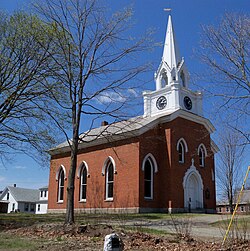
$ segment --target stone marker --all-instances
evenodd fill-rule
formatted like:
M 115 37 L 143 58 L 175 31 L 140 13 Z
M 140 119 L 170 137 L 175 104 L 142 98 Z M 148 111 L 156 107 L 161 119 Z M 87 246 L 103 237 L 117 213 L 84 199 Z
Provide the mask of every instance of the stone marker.
M 124 246 L 122 241 L 117 234 L 113 233 L 105 236 L 104 249 L 102 250 L 107 251 L 123 251 L 123 248 Z

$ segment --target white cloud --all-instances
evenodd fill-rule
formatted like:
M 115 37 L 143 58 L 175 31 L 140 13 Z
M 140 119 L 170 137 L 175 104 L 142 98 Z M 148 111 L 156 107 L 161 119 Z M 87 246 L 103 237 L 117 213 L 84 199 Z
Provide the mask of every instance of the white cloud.
M 16 169 L 26 169 L 28 167 L 24 166 L 18 166 L 20 165 L 13 167 Z
M 115 92 L 103 92 L 103 93 L 98 96 L 100 97 L 97 97 L 98 102 L 103 103 L 101 104 L 105 104 L 113 102 L 125 102 L 126 100 L 126 99 L 122 94 Z
M 130 95 L 131 93 L 134 97 L 138 97 L 138 93 L 136 92 L 137 91 L 131 88 L 130 88 L 127 90 Z

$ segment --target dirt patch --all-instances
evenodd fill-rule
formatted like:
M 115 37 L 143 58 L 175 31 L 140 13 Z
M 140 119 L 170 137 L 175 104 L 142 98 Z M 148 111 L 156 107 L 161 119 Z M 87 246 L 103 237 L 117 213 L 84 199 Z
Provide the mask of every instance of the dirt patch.
M 57 223 L 51 224 L 37 224 L 30 226 L 14 228 L 5 228 L 5 234 L 8 234 L 18 236 L 32 240 L 40 240 L 41 242 L 36 250 L 37 251 L 43 251 L 47 250 L 54 251 L 65 251 L 74 250 L 87 251 L 102 250 L 105 236 L 108 234 L 115 232 L 120 236 L 124 244 L 124 250 L 164 250 L 179 251 L 200 250 L 204 251 L 217 250 L 250 250 L 250 242 L 239 242 L 231 243 L 229 248 L 222 248 L 220 243 L 207 242 L 198 241 L 191 238 L 176 238 L 176 236 L 160 235 L 149 234 L 120 229 L 115 229 L 110 225 L 106 224 L 65 226 Z

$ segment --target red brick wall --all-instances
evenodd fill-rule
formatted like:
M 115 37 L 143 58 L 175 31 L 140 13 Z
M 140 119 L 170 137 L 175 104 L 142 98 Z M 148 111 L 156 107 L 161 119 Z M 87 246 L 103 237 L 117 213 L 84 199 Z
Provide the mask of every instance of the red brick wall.
M 89 151 L 81 152 L 78 156 L 78 168 L 83 160 L 88 164 L 90 177 L 87 180 L 87 197 L 86 202 L 79 202 L 79 184 L 80 180 L 76 176 L 75 183 L 75 208 L 109 208 L 138 207 L 139 204 L 138 191 L 139 174 L 138 169 L 139 162 L 138 145 L 134 140 L 128 140 L 122 145 L 118 145 L 119 143 L 112 147 L 110 146 L 103 146 L 103 149 L 98 149 L 95 151 L 90 151 L 94 149 L 89 149 Z M 49 184 L 49 190 L 48 209 L 62 209 L 66 207 L 66 199 L 64 199 L 64 203 L 61 204 L 57 202 L 57 189 L 56 172 L 62 163 L 67 171 L 70 166 L 70 156 L 61 157 L 61 155 L 51 158 L 51 168 Z M 114 175 L 114 199 L 111 203 L 110 201 L 105 201 L 105 176 L 102 175 L 102 168 L 104 163 L 108 156 L 110 156 L 114 159 L 116 166 L 117 174 Z M 66 198 L 66 192 L 67 180 L 65 180 L 65 194 L 64 198 Z
M 79 179 L 75 178 L 75 208 L 81 209 L 88 208 L 132 208 L 136 207 L 145 208 L 160 208 L 167 209 L 168 207 L 177 208 L 184 208 L 184 202 L 183 177 L 191 165 L 191 160 L 193 157 L 195 166 L 202 178 L 204 186 L 204 191 L 209 188 L 210 194 L 210 199 L 204 199 L 204 206 L 209 209 L 215 209 L 215 183 L 212 179 L 212 170 L 214 170 L 214 159 L 210 144 L 210 135 L 204 126 L 182 118 L 178 118 L 170 122 L 159 125 L 140 136 L 139 137 L 120 141 L 115 143 L 102 145 L 82 150 L 78 156 L 78 168 L 83 160 L 88 164 L 90 177 L 87 180 L 87 198 L 86 202 L 79 202 Z M 65 182 L 65 188 L 64 203 L 61 204 L 57 203 L 57 189 L 56 172 L 62 163 L 68 172 L 70 165 L 70 156 L 66 154 L 51 157 L 51 168 L 49 186 L 49 209 L 61 209 L 66 208 L 66 193 L 67 179 Z M 153 200 L 148 200 L 144 199 L 144 173 L 142 170 L 142 164 L 144 157 L 149 153 L 153 154 L 158 164 L 158 172 L 154 174 L 154 189 Z M 114 200 L 110 202 L 105 201 L 105 176 L 102 176 L 102 168 L 104 163 L 108 156 L 112 157 L 116 164 L 117 174 L 114 175 Z M 177 141 L 183 137 L 188 144 L 188 151 L 185 155 L 185 163 L 181 164 L 178 160 Z M 205 167 L 199 167 L 199 160 L 197 151 L 198 147 L 202 143 L 205 145 L 208 155 L 205 161 Z

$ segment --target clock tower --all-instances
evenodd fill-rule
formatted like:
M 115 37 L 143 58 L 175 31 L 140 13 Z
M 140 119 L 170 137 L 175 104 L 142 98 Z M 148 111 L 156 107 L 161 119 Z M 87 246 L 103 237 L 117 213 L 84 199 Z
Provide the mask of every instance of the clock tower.
M 159 115 L 169 114 L 181 109 L 195 114 L 201 116 L 203 115 L 202 108 L 202 93 L 193 91 L 188 88 L 189 76 L 188 72 L 186 68 L 184 58 L 180 56 L 177 44 L 175 38 L 172 22 L 171 15 L 169 15 L 167 28 L 164 46 L 162 59 L 160 64 L 156 72 L 154 77 L 156 85 L 156 91 L 143 91 L 144 103 L 144 117 L 151 117 Z

